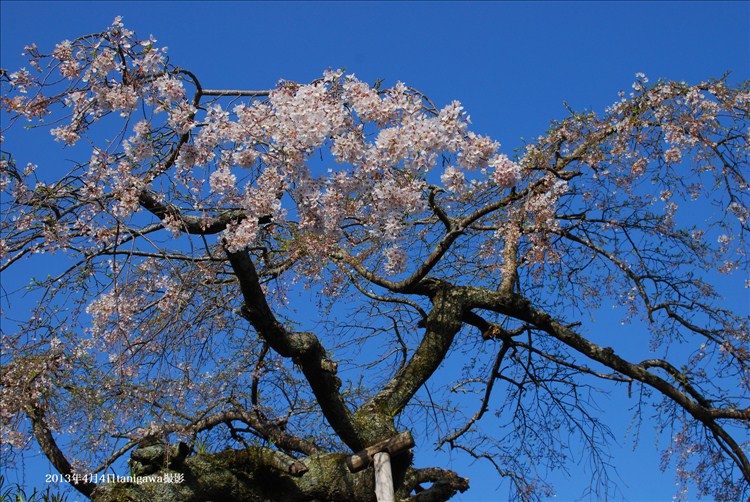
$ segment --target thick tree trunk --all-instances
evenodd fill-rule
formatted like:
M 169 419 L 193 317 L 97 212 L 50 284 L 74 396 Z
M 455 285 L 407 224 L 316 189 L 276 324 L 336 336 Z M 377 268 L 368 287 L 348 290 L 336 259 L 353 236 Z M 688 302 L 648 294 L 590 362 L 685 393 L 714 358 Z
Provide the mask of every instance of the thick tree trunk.
M 91 497 L 94 502 L 117 502 L 151 500 L 163 502 L 204 502 L 208 500 L 259 502 L 275 501 L 284 502 L 351 500 L 374 501 L 374 481 L 371 472 L 366 470 L 355 474 L 350 473 L 344 462 L 346 456 L 342 454 L 331 454 L 297 460 L 305 469 L 281 469 L 278 460 L 278 452 L 263 447 L 252 447 L 241 451 L 229 450 L 216 454 L 202 454 L 186 458 L 177 465 L 166 460 L 161 466 L 139 465 L 143 470 L 140 479 L 134 479 L 130 482 L 99 485 Z M 153 479 L 161 478 L 162 482 L 141 482 L 149 476 Z M 168 479 L 175 481 L 175 476 L 182 478 L 182 482 L 164 482 Z M 151 455 L 162 459 L 163 455 Z
M 207 500 L 247 502 L 338 502 L 342 501 L 363 502 L 377 502 L 374 469 L 364 469 L 356 473 L 351 473 L 346 463 L 347 455 L 334 453 L 281 461 L 279 457 L 284 455 L 278 451 L 262 447 L 251 447 L 244 450 L 229 450 L 216 454 L 204 454 L 182 457 L 178 446 L 155 445 L 136 450 L 131 457 L 131 464 L 141 477 L 127 481 L 101 484 L 92 492 L 92 502 L 138 502 L 146 500 L 164 502 L 203 502 Z M 468 480 L 461 478 L 451 471 L 433 468 L 415 469 L 410 466 L 411 455 L 403 454 L 392 457 L 388 471 L 392 473 L 391 500 L 420 502 L 424 501 L 437 502 L 449 500 L 456 492 L 468 490 Z M 432 487 L 415 495 L 410 495 L 420 483 L 433 483 Z M 161 482 L 143 482 L 148 476 Z

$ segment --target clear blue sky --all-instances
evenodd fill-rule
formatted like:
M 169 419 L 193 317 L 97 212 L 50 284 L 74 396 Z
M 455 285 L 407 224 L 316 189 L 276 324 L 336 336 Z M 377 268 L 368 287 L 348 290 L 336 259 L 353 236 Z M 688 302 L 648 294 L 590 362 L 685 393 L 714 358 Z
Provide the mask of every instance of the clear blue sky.
M 617 90 L 629 88 L 636 72 L 643 72 L 653 80 L 664 78 L 694 83 L 732 71 L 730 81 L 750 80 L 750 2 L 459 2 L 301 2 L 31 2 L 1 1 L 0 6 L 0 66 L 11 70 L 24 63 L 19 57 L 24 45 L 33 41 L 46 50 L 61 40 L 104 29 L 116 15 L 122 15 L 127 26 L 143 37 L 154 34 L 160 46 L 168 45 L 171 61 L 196 73 L 206 88 L 270 88 L 281 78 L 305 82 L 319 77 L 326 68 L 345 68 L 367 82 L 383 78 L 388 85 L 400 80 L 428 94 L 439 107 L 458 98 L 472 117 L 475 131 L 497 138 L 508 152 L 545 131 L 551 119 L 565 117 L 564 101 L 576 109 L 587 108 L 600 111 L 617 99 Z M 659 459 L 652 436 L 644 435 L 635 454 L 627 448 L 614 451 L 625 500 L 668 500 L 676 489 L 672 474 L 658 472 Z M 502 500 L 506 492 L 495 492 L 500 484 L 485 467 L 456 457 L 451 467 L 472 480 L 472 490 L 460 500 Z M 559 500 L 571 500 L 581 495 L 586 486 L 582 466 L 573 466 L 571 478 L 558 478 Z M 605 414 L 628 416 L 615 394 Z M 613 420 L 616 438 L 625 445 L 626 423 Z M 429 453 L 420 453 L 421 464 L 430 464 Z

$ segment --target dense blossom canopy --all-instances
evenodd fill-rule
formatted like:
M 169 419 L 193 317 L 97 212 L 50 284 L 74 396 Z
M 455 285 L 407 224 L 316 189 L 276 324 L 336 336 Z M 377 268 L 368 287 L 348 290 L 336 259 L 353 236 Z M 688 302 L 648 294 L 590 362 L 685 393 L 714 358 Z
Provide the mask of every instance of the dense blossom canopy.
M 0 270 L 41 263 L 22 300 L 15 292 L 22 284 L 4 284 L 0 416 L 4 458 L 30 448 L 33 437 L 62 472 L 102 472 L 149 436 L 241 447 L 258 440 L 295 458 L 360 448 L 397 432 L 438 422 L 429 440 L 490 461 L 523 498 L 549 492 L 543 469 L 563 466 L 572 443 L 588 441 L 597 470 L 603 468 L 607 429 L 595 415 L 594 389 L 606 384 L 629 386 L 637 419 L 651 420 L 647 404 L 660 410 L 655 425 L 673 438 L 664 452 L 665 467 L 673 461 L 681 486 L 697 485 L 698 493 L 732 501 L 749 493 L 750 365 L 748 319 L 725 308 L 709 280 L 748 269 L 749 206 L 748 175 L 750 92 L 719 79 L 694 85 L 649 81 L 644 75 L 603 114 L 573 113 L 517 154 L 501 153 L 499 142 L 470 130 L 470 118 L 457 101 L 441 108 L 402 82 L 385 89 L 331 69 L 310 85 L 284 81 L 270 91 L 209 90 L 189 71 L 173 65 L 154 39 L 140 40 L 117 19 L 107 31 L 59 43 L 50 55 L 28 46 L 29 68 L 2 73 L 3 153 L 1 164 Z M 652 335 L 640 358 L 623 356 L 580 326 L 601 305 L 625 306 L 627 319 L 642 319 Z M 33 133 L 45 127 L 77 162 L 36 166 L 11 141 L 27 123 Z M 429 480 L 443 501 L 467 485 L 452 471 L 424 469 L 402 495 Z M 424 398 L 420 389 L 447 358 L 459 367 L 439 399 Z M 13 315 L 16 308 L 34 301 L 30 315 Z M 460 392 L 477 398 L 456 405 Z

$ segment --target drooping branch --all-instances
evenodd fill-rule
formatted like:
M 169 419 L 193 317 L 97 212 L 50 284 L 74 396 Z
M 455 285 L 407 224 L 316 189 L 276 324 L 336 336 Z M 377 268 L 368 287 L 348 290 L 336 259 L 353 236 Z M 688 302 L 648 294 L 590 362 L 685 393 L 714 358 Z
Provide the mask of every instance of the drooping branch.
M 498 375 L 505 356 L 512 346 L 512 342 L 506 338 L 503 342 L 497 354 L 486 383 L 485 393 L 479 409 L 464 426 L 439 442 L 438 448 L 442 447 L 446 442 L 451 443 L 469 430 L 474 423 L 481 419 L 488 409 L 489 401 L 496 379 Z
M 746 481 L 750 483 L 750 462 L 747 455 L 732 437 L 717 423 L 717 419 L 731 419 L 750 420 L 750 410 L 740 410 L 711 407 L 707 399 L 693 400 L 691 396 L 648 370 L 653 365 L 651 359 L 644 364 L 634 364 L 617 355 L 612 348 L 599 346 L 580 335 L 571 328 L 562 324 L 545 312 L 532 306 L 529 301 L 519 296 L 514 296 L 510 299 L 506 297 L 493 306 L 485 306 L 502 314 L 509 315 L 533 325 L 549 334 L 580 353 L 614 370 L 635 380 L 645 383 L 673 401 L 724 441 L 732 453 L 731 457 L 742 473 Z M 493 295 L 475 288 L 466 288 L 467 292 L 476 293 L 477 299 L 481 298 L 483 303 L 489 297 Z M 696 391 L 690 387 L 690 394 Z

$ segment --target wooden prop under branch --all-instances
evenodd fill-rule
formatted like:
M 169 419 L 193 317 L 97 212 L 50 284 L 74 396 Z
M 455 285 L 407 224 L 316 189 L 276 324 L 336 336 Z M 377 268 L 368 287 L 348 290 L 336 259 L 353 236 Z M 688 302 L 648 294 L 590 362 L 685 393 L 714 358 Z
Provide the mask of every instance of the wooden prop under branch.
M 386 452 L 392 455 L 396 455 L 414 446 L 414 442 L 413 438 L 409 432 L 405 432 L 398 435 L 374 444 L 346 458 L 346 463 L 351 473 L 356 473 L 370 466 L 373 462 L 375 453 Z

